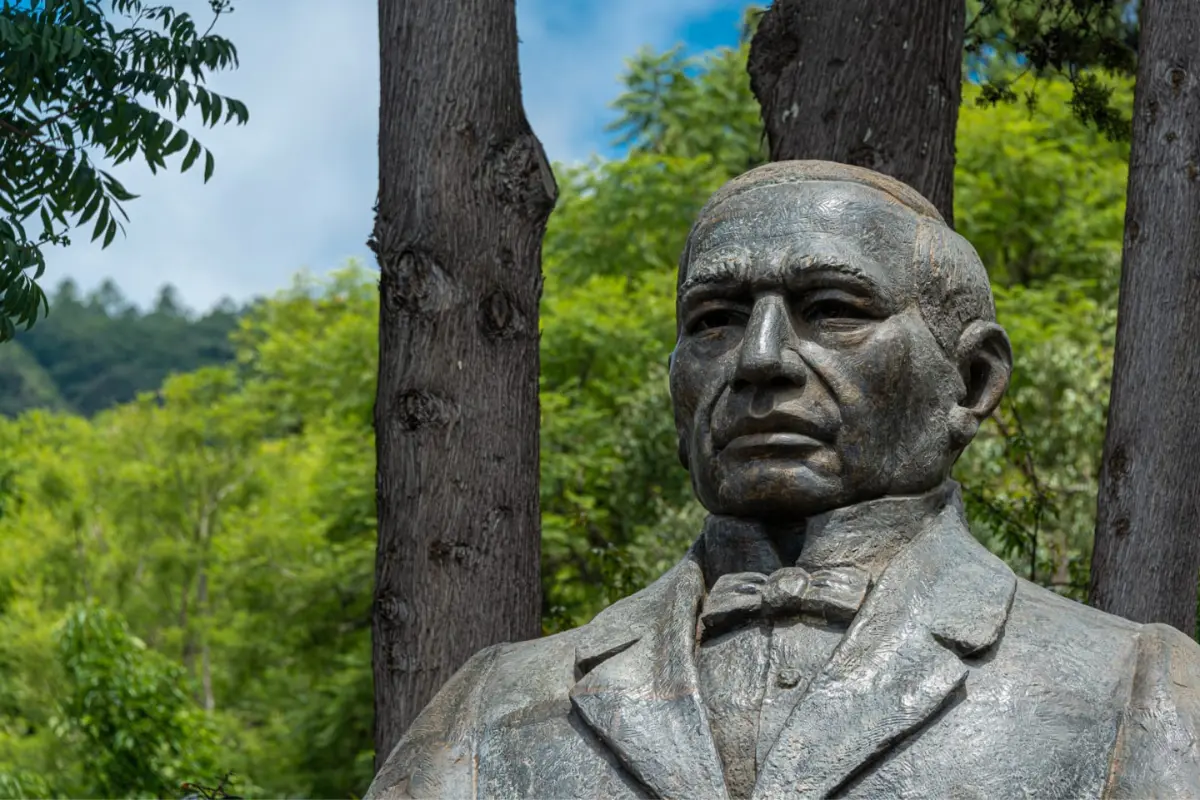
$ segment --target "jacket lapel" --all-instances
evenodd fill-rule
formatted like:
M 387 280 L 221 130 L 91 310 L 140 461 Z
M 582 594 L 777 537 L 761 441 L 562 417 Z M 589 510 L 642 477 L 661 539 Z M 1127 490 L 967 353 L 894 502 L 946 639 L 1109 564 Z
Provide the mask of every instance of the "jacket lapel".
M 705 707 L 699 692 L 695 654 L 698 607 L 704 592 L 703 574 L 693 549 L 687 558 L 646 590 L 605 610 L 589 626 L 588 634 L 577 649 L 576 662 L 580 678 L 570 692 L 570 700 L 584 720 L 635 777 L 658 798 L 727 798 L 722 765 L 710 730 Z
M 1017 584 L 1009 567 L 976 542 L 968 531 L 959 506 L 954 503 L 893 559 L 830 659 L 800 699 L 760 768 L 753 798 L 826 797 L 843 787 L 895 743 L 928 722 L 938 711 L 961 697 L 969 669 L 961 658 L 982 653 L 1000 638 Z

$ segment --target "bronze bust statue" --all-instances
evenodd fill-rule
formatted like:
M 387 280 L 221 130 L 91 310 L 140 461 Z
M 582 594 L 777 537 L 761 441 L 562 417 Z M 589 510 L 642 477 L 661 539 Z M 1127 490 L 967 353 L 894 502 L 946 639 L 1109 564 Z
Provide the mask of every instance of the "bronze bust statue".
M 950 468 L 1007 389 L 1013 360 L 1007 335 L 996 322 L 988 277 L 974 249 L 912 188 L 866 169 L 812 161 L 767 164 L 729 182 L 709 200 L 689 235 L 679 267 L 676 345 L 669 374 L 681 458 L 709 518 L 685 558 L 653 585 L 607 608 L 582 628 L 534 641 L 490 647 L 473 657 L 439 693 L 390 755 L 368 792 L 370 798 L 665 798 L 954 797 L 1133 798 L 1200 797 L 1200 646 L 1172 627 L 1131 623 L 1078 604 L 1020 579 L 970 535 Z

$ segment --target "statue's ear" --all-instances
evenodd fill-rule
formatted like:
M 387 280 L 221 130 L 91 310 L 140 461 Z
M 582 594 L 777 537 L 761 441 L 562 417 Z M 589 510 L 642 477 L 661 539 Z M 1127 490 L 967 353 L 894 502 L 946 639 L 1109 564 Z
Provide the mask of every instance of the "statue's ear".
M 1008 386 L 1011 378 L 1013 359 L 1010 341 L 1002 327 L 995 323 L 978 320 L 969 325 L 960 337 L 956 351 L 956 361 L 965 386 L 965 394 L 958 406 L 973 419 L 976 427 L 996 410 Z

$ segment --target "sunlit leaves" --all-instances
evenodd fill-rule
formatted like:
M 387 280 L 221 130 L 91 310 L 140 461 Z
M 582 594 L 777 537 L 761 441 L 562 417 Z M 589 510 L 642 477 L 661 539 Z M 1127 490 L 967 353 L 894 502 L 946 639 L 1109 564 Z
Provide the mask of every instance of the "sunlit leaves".
M 1115 314 L 1125 209 L 1128 145 L 1110 140 L 1071 111 L 1072 88 L 1062 80 L 1041 82 L 1036 106 L 1002 105 L 985 109 L 971 102 L 980 89 L 968 85 L 959 125 L 956 182 L 956 218 L 960 231 L 976 246 L 992 278 L 999 317 L 1014 343 L 1015 371 L 1007 399 L 965 455 L 957 471 L 968 491 L 968 507 L 976 530 L 1022 574 L 1080 599 L 1084 596 L 1093 533 L 1098 469 L 1106 416 L 1115 332 Z M 1124 114 L 1132 103 L 1131 83 L 1114 79 L 1114 101 Z M 1023 92 L 1032 81 L 1027 79 L 1015 84 Z
M 58 660 L 65 674 L 64 691 L 54 728 L 59 739 L 77 746 L 86 759 L 79 769 L 79 793 L 102 798 L 146 794 L 162 796 L 175 790 L 182 776 L 218 774 L 218 734 L 212 721 L 196 708 L 187 693 L 187 675 L 174 661 L 150 649 L 130 632 L 122 617 L 90 603 L 73 607 L 60 625 L 56 638 Z
M 996 287 L 997 317 L 1012 338 L 1016 367 L 1006 400 L 992 420 L 988 420 L 958 466 L 957 474 L 968 490 L 967 502 L 974 529 L 993 549 L 1007 556 L 1020 575 L 1054 587 L 1080 600 L 1084 597 L 1094 524 L 1098 472 L 1105 425 L 1115 337 L 1115 298 L 1110 294 L 1098 300 L 1095 286 L 1086 281 L 1064 277 L 1049 279 L 1036 286 Z
M 7 455 L 0 479 L 0 668 L 0 792 L 31 796 L 121 796 L 121 790 L 100 790 L 75 764 L 109 776 L 137 770 L 143 783 L 161 778 L 214 785 L 227 769 L 237 772 L 236 792 L 256 796 L 338 796 L 365 791 L 372 769 L 370 706 L 370 616 L 375 537 L 371 409 L 374 394 L 376 291 L 373 273 L 352 265 L 327 281 L 301 277 L 293 289 L 251 310 L 239 335 L 237 362 L 171 377 L 159 390 L 89 420 L 34 412 L 0 422 L 0 448 Z M 79 683 L 54 646 L 53 625 L 89 598 L 104 616 L 105 637 L 80 650 L 93 677 Z M 81 684 L 87 697 L 105 691 L 111 701 L 105 716 L 58 713 L 60 698 L 78 698 Z M 174 757 L 145 742 L 143 720 L 162 727 Z M 50 717 L 62 720 L 64 739 L 29 733 L 48 729 Z M 129 623 L 113 634 L 116 613 Z M 142 702 L 162 704 L 142 716 Z M 134 635 L 146 646 L 128 649 Z M 187 754 L 214 754 L 215 762 Z
M 28 328 L 48 310 L 47 298 L 37 283 L 45 268 L 44 246 L 69 244 L 68 232 L 89 224 L 92 238 L 107 248 L 128 219 L 122 203 L 136 197 L 91 161 L 98 154 L 118 165 L 140 154 L 151 171 L 168 168 L 168 159 L 186 150 L 179 167 L 186 172 L 204 155 L 203 180 L 210 180 L 216 167 L 212 154 L 163 114 L 182 120 L 189 106 L 198 108 L 203 126 L 249 120 L 245 104 L 212 92 L 202 84 L 210 72 L 237 67 L 235 46 L 219 36 L 199 32 L 191 15 L 136 0 L 111 0 L 111 14 L 126 17 L 118 28 L 96 0 L 45 0 L 31 4 L 0 0 L 0 215 L 0 342 L 12 338 L 18 325 Z M 217 15 L 230 9 L 222 0 L 213 5 Z
M 686 57 L 679 47 L 660 54 L 644 49 L 628 61 L 623 79 L 625 91 L 612 105 L 621 115 L 609 128 L 618 134 L 617 144 L 629 147 L 632 153 L 688 158 L 705 156 L 726 173 L 738 174 L 767 160 L 766 142 L 763 133 L 759 106 L 750 89 L 745 63 L 749 45 L 743 44 L 739 49 L 721 48 L 696 57 Z
M 1070 110 L 1071 88 L 1063 81 L 1044 81 L 1039 89 L 1041 99 L 1033 112 L 1022 106 L 1004 105 L 984 109 L 973 104 L 981 89 L 967 85 L 958 130 L 955 200 L 957 229 L 975 245 L 995 282 L 1006 284 L 1035 284 L 1058 276 L 1090 281 L 1111 296 L 1120 266 L 1129 144 L 1115 143 L 1077 119 Z M 1123 81 L 1116 99 L 1126 111 L 1132 106 L 1132 84 Z M 1032 85 L 1031 79 L 1016 83 L 1019 90 Z
M 975 102 L 984 105 L 1018 102 L 1037 103 L 1043 79 L 1057 80 L 1071 86 L 1069 106 L 1075 117 L 1112 141 L 1129 142 L 1132 115 L 1109 78 L 1132 79 L 1136 69 L 1138 26 L 1138 3 L 1128 0 L 967 0 L 968 21 L 965 42 L 965 66 L 972 80 L 983 83 Z M 1019 87 L 1015 83 L 1028 76 L 1039 80 Z
M 711 193 L 732 175 L 706 154 L 687 158 L 638 152 L 618 161 L 598 162 L 575 168 L 560 168 L 557 176 L 560 187 L 560 197 L 546 235 L 543 262 L 548 279 L 572 287 L 595 275 L 628 276 L 647 271 L 674 271 L 692 219 Z
M 681 550 L 679 537 L 663 537 L 659 520 L 689 503 L 687 476 L 678 463 L 665 369 L 675 338 L 674 305 L 675 269 L 688 229 L 707 196 L 733 174 L 705 154 L 687 158 L 637 151 L 624 159 L 559 170 L 560 200 L 549 222 L 542 258 L 546 275 L 541 322 L 541 490 L 543 553 L 542 569 L 547 631 L 582 623 L 609 602 L 640 587 Z

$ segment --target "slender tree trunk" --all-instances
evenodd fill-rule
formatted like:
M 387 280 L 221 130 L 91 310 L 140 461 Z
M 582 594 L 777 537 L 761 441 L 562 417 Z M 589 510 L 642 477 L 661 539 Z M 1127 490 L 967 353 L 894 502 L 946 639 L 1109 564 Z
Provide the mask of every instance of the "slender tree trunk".
M 181 659 L 187 672 L 191 676 L 195 676 L 194 665 L 194 653 L 193 642 L 190 630 L 189 603 L 192 584 L 191 573 L 187 572 L 185 567 L 185 579 L 181 591 L 181 600 L 178 618 L 178 625 L 181 632 L 182 642 Z
M 1200 568 L 1200 360 L 1200 2 L 1193 0 L 1145 0 L 1141 8 L 1141 29 L 1113 384 L 1101 472 L 1090 602 L 1100 609 L 1141 622 L 1163 622 L 1195 635 L 1198 572 Z
M 201 632 L 201 686 L 203 694 L 203 706 L 206 711 L 210 712 L 215 709 L 215 701 L 211 671 L 208 621 L 210 614 L 208 598 L 208 580 L 205 566 L 201 566 L 198 582 L 197 613 L 201 616 L 203 624 Z
M 761 104 L 772 160 L 821 159 L 862 166 L 893 176 L 920 191 L 939 209 L 949 224 L 953 224 L 953 181 L 956 127 L 961 94 L 965 0 L 776 0 L 761 19 L 752 41 L 748 66 L 752 89 Z
M 373 630 L 376 765 L 380 763 L 439 687 L 477 650 L 497 642 L 529 639 L 540 634 L 538 454 L 538 306 L 541 290 L 540 254 L 545 225 L 557 195 L 553 174 L 523 111 L 518 69 L 515 0 L 379 0 L 381 83 L 378 208 L 371 244 L 380 264 L 379 376 L 376 403 L 378 545 Z

